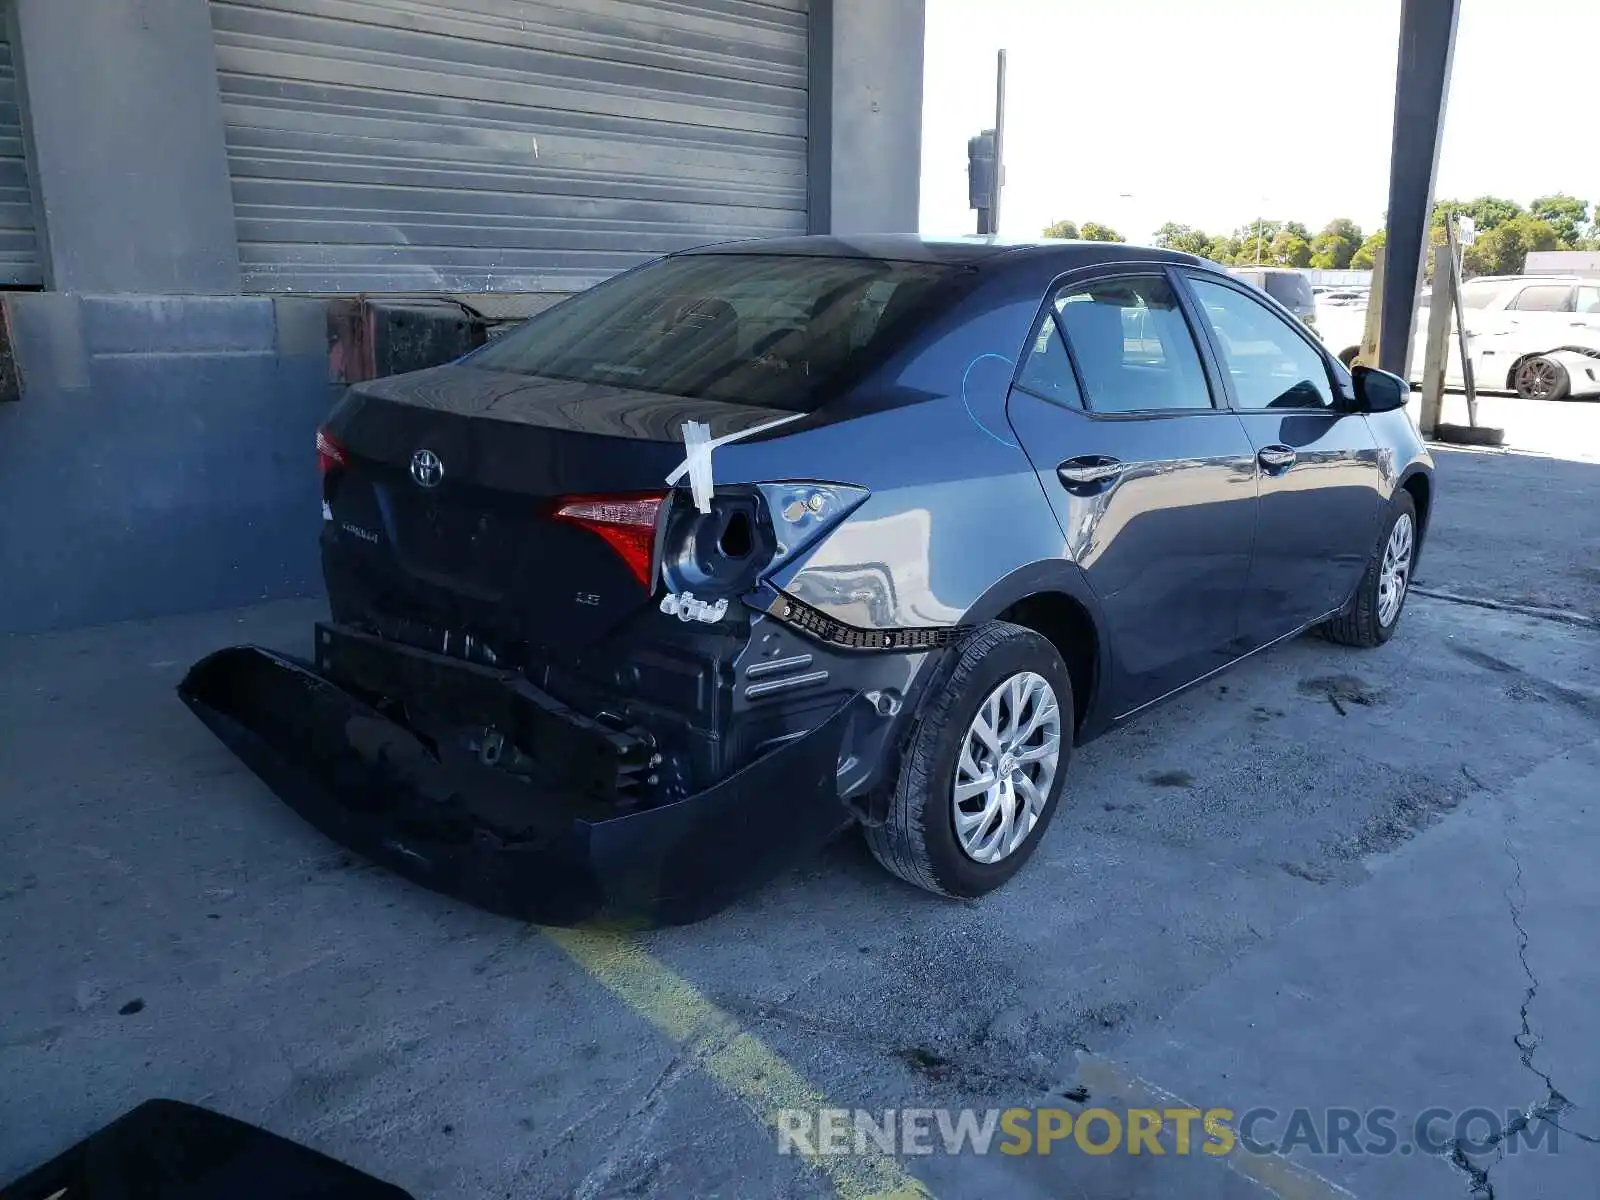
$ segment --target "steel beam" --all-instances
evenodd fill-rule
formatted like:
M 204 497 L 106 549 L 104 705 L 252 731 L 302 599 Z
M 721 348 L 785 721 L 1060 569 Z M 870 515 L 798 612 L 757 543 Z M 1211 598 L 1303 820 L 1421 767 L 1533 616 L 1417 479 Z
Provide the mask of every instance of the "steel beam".
M 1378 364 L 1382 369 L 1406 375 L 1418 289 L 1429 239 L 1429 221 L 1452 62 L 1460 0 L 1403 0 L 1400 31 L 1387 226 Z

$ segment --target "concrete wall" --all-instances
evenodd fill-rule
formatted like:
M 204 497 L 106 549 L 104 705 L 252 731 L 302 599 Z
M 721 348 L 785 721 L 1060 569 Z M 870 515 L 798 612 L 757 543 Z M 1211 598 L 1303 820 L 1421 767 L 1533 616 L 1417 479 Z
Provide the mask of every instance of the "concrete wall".
M 10 18 L 48 293 L 3 293 L 4 329 L 20 380 L 21 400 L 0 404 L 0 634 L 46 630 L 316 593 L 321 588 L 315 549 L 321 511 L 312 438 L 339 389 L 330 382 L 325 299 L 239 295 L 239 268 L 207 0 L 14 0 Z M 814 0 L 811 206 L 817 231 L 915 230 L 918 210 L 923 0 Z
M 919 220 L 921 123 L 923 87 L 924 0 L 813 0 L 812 79 L 812 228 L 816 233 L 916 232 Z

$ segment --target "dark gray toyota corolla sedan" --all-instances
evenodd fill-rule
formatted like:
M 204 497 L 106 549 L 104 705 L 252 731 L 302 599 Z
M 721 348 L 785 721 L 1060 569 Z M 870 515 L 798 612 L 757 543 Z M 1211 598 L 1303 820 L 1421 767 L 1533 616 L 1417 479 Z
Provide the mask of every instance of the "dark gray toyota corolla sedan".
M 195 664 L 182 697 L 297 810 L 324 831 L 418 881 L 515 915 L 565 921 L 609 913 L 669 922 L 696 918 L 854 822 L 888 870 L 932 892 L 974 898 L 1005 882 L 1033 853 L 1066 795 L 1073 746 L 1241 658 L 1314 626 L 1344 644 L 1379 646 L 1395 631 L 1432 506 L 1432 464 L 1406 412 L 1404 381 L 1359 367 L 1353 377 L 1272 299 L 1193 256 L 1100 243 L 1009 245 L 889 236 L 737 243 L 668 256 L 571 298 L 452 365 L 352 387 L 319 433 L 325 574 L 331 608 L 308 661 L 237 646 Z

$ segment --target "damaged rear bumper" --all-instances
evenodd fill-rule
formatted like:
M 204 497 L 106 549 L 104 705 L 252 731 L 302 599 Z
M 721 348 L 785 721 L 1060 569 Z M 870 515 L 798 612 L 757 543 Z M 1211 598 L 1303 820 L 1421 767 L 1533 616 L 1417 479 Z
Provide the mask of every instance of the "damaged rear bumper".
M 458 698 L 470 713 L 486 706 L 532 723 L 526 738 L 555 758 L 560 785 L 513 775 L 425 740 L 303 661 L 254 646 L 224 648 L 195 664 L 178 688 L 181 699 L 299 815 L 330 837 L 418 883 L 518 919 L 564 924 L 599 918 L 669 925 L 699 919 L 816 848 L 852 820 L 837 786 L 841 747 L 858 708 L 869 708 L 858 695 L 805 735 L 786 742 L 713 786 L 675 802 L 631 809 L 597 801 L 572 788 L 576 779 L 595 771 L 606 733 L 520 681 L 511 695 L 494 696 L 505 679 L 434 655 L 396 659 L 398 671 L 424 671 L 464 690 Z M 629 759 L 626 745 L 616 747 L 621 762 Z

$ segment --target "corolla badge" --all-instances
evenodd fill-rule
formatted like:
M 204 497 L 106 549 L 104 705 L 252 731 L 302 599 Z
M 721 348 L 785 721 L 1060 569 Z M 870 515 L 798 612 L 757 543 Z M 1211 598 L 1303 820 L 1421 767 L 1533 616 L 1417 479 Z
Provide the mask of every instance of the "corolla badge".
M 442 462 L 434 452 L 425 448 L 420 448 L 412 456 L 409 469 L 411 477 L 419 486 L 430 488 L 437 486 L 442 480 L 444 473 Z

